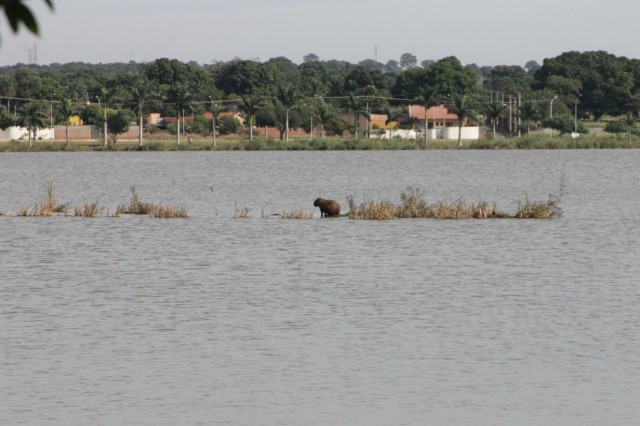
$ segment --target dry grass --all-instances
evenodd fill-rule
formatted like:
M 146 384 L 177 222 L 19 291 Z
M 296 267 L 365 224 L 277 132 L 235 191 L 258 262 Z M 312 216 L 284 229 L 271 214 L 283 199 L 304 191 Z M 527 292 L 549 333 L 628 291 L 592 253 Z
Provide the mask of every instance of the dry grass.
M 78 217 L 92 217 L 90 218 L 96 217 L 100 215 L 104 209 L 101 205 L 100 207 L 97 202 L 92 203 L 87 203 L 81 207 L 77 207 L 75 210 L 75 216 Z
M 131 187 L 130 190 L 132 194 L 131 200 L 128 206 L 124 205 L 118 205 L 116 211 L 121 213 L 128 214 L 151 215 L 159 208 L 156 205 L 142 201 L 138 195 L 135 187 Z
M 561 215 L 561 210 L 559 206 L 560 198 L 550 194 L 547 201 L 531 201 L 526 197 L 525 201 L 518 204 L 518 210 L 515 215 L 516 218 L 523 219 L 547 219 Z
M 158 206 L 150 215 L 156 218 L 189 218 L 189 212 L 187 208 L 183 206 Z
M 433 203 L 427 203 L 424 198 L 424 192 L 416 188 L 410 188 L 400 195 L 401 204 L 397 206 L 389 202 L 383 201 L 371 201 L 356 205 L 352 196 L 348 198 L 350 209 L 348 217 L 352 219 L 377 220 L 385 220 L 399 218 L 428 218 L 446 220 L 502 218 L 528 218 L 545 219 L 559 216 L 562 212 L 558 206 L 560 199 L 551 195 L 547 202 L 532 202 L 527 199 L 524 203 L 520 203 L 516 214 L 510 214 L 498 209 L 495 203 L 480 202 L 468 204 L 459 199 L 453 202 L 441 201 Z
M 235 207 L 234 214 L 233 218 L 240 219 L 246 219 L 251 217 L 249 212 L 251 211 L 246 207 L 240 208 L 236 205 Z
M 297 210 L 290 211 L 286 210 L 279 213 L 278 216 L 283 219 L 310 219 L 314 218 L 314 211 L 310 211 L 302 209 L 295 209 Z

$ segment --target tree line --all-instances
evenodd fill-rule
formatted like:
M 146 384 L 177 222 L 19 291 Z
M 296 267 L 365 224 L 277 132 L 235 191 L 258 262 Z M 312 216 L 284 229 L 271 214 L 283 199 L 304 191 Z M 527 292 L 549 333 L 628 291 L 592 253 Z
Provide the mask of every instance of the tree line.
M 195 117 L 187 131 L 208 135 L 237 131 L 237 121 L 219 117 L 222 111 L 240 111 L 246 119 L 251 137 L 253 125 L 274 127 L 280 130 L 282 139 L 288 139 L 288 130 L 293 127 L 309 129 L 320 125 L 323 133 L 341 135 L 347 129 L 356 137 L 368 129 L 358 129 L 357 117 L 377 113 L 386 113 L 389 118 L 403 116 L 409 103 L 417 103 L 426 106 L 444 104 L 463 121 L 489 125 L 494 135 L 498 132 L 514 134 L 541 126 L 556 128 L 562 133 L 572 132 L 579 119 L 601 120 L 604 115 L 624 117 L 630 127 L 640 115 L 640 60 L 616 56 L 603 51 L 569 52 L 544 60 L 541 65 L 532 60 L 524 66 L 492 66 L 464 65 L 454 56 L 417 63 L 415 56 L 406 53 L 397 61 L 390 61 L 385 64 L 369 59 L 356 64 L 337 60 L 321 60 L 314 54 L 307 54 L 299 65 L 284 57 L 273 58 L 265 62 L 237 59 L 205 65 L 165 58 L 146 63 L 18 65 L 0 68 L 0 129 L 16 124 L 32 129 L 48 127 L 50 123 L 67 126 L 69 116 L 78 113 L 86 124 L 102 126 L 106 120 L 115 143 L 118 132 L 117 123 L 141 122 L 149 112 L 159 112 L 164 116 L 180 117 L 185 115 Z M 351 112 L 357 119 L 347 124 L 336 117 L 337 112 Z M 405 121 L 405 125 L 421 128 L 424 124 Z M 207 110 L 213 118 L 204 119 Z

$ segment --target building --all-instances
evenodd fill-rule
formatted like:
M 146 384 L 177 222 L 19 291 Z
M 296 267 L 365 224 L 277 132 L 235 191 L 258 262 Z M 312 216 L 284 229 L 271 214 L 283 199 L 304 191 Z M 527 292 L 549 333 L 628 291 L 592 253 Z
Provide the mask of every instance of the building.
M 445 105 L 432 106 L 425 111 L 425 107 L 421 105 L 409 105 L 409 117 L 417 122 L 416 127 L 424 132 L 425 120 L 427 125 L 427 139 L 437 139 L 458 140 L 459 121 L 457 116 L 449 111 Z M 461 129 L 461 139 L 475 140 L 479 139 L 480 130 L 478 126 L 466 126 L 464 122 Z

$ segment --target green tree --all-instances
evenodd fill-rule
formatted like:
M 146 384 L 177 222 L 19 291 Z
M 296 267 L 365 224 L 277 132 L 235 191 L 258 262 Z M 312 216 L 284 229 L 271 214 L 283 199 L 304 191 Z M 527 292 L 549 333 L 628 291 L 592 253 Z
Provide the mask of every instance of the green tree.
M 401 68 L 405 69 L 416 66 L 417 62 L 417 60 L 416 56 L 410 53 L 405 53 L 401 55 L 399 63 Z
M 28 133 L 28 143 L 29 147 L 32 147 L 32 140 L 37 137 L 37 131 L 47 127 L 49 123 L 49 118 L 42 108 L 41 104 L 32 102 L 23 105 L 18 111 L 17 125 L 26 128 Z
M 425 109 L 424 136 L 424 144 L 425 148 L 428 148 L 428 119 L 427 112 L 429 108 L 438 105 L 441 101 L 439 92 L 437 87 L 424 86 L 420 91 L 417 101 L 418 104 L 422 105 Z
M 158 87 L 148 79 L 140 75 L 135 75 L 131 81 L 129 87 L 130 96 L 127 103 L 137 117 L 139 122 L 138 137 L 139 147 L 143 147 L 143 127 L 144 121 L 143 119 L 145 112 L 150 112 L 153 108 L 157 107 L 160 100 Z
M 615 134 L 618 139 L 620 139 L 622 134 L 626 134 L 629 143 L 631 143 L 632 138 L 632 134 L 636 131 L 636 127 L 637 121 L 631 112 L 629 113 L 622 119 L 608 122 L 603 130 L 606 132 Z
M 10 113 L 6 107 L 2 106 L 0 106 L 0 129 L 5 130 L 9 127 L 14 126 L 16 121 L 14 115 Z
M 250 141 L 253 142 L 253 130 L 255 118 L 257 113 L 265 107 L 264 99 L 262 97 L 250 95 L 242 95 L 242 103 L 239 107 L 244 114 L 247 120 L 249 127 Z
M 63 116 L 65 125 L 66 143 L 65 147 L 68 149 L 70 144 L 69 137 L 69 133 L 70 119 L 73 114 L 75 114 L 75 108 L 71 99 L 63 96 L 61 96 L 58 106 L 61 115 Z
M 543 119 L 543 126 L 549 128 L 556 130 L 562 135 L 572 133 L 574 129 L 575 120 L 573 116 L 568 114 L 563 114 L 555 115 L 551 118 Z M 578 133 L 588 133 L 582 122 L 578 120 L 577 125 Z
M 131 121 L 132 121 L 132 116 L 130 110 L 118 109 L 116 110 L 109 110 L 107 124 L 107 130 L 110 137 L 112 141 L 112 145 L 115 145 L 120 135 L 127 132 L 129 130 Z
M 210 110 L 212 114 L 212 129 L 213 147 L 216 147 L 216 122 L 221 112 L 225 110 L 222 104 L 214 101 L 211 98 L 211 103 Z
M 231 116 L 227 115 L 220 118 L 218 127 L 220 134 L 223 135 L 233 134 L 237 133 L 240 127 L 238 120 Z
M 490 121 L 492 126 L 492 138 L 495 139 L 496 137 L 496 128 L 497 120 L 504 114 L 506 106 L 501 100 L 497 99 L 492 99 L 485 107 L 485 113 L 487 117 Z
M 566 52 L 554 58 L 545 59 L 542 66 L 534 73 L 535 88 L 548 88 L 559 81 L 568 83 L 578 90 L 572 90 L 569 98 L 565 98 L 563 92 L 559 90 L 554 90 L 563 101 L 570 107 L 573 103 L 576 95 L 580 94 L 581 110 L 599 120 L 605 113 L 617 114 L 626 112 L 625 105 L 628 93 L 632 93 L 637 84 L 637 70 L 629 59 L 622 57 L 618 57 L 603 51 L 593 51 L 589 52 Z
M 0 7 L 4 9 L 5 15 L 13 32 L 17 33 L 22 23 L 32 34 L 39 35 L 39 26 L 35 17 L 30 9 L 24 4 L 23 0 L 0 0 Z M 53 4 L 52 0 L 43 0 L 50 9 L 53 9 Z
M 277 100 L 281 103 L 285 110 L 285 143 L 289 143 L 289 113 L 291 109 L 295 108 L 298 103 L 302 98 L 301 94 L 296 90 L 296 88 L 290 85 L 284 85 L 280 84 L 278 88 L 277 97 L 276 95 Z
M 385 125 L 388 127 L 391 123 L 397 121 L 401 115 L 401 111 L 395 110 L 388 107 L 385 108 L 385 113 L 387 117 L 385 121 Z M 393 139 L 393 128 L 390 128 L 390 134 L 389 139 Z
M 348 111 L 352 113 L 354 117 L 354 134 L 356 141 L 358 138 L 358 125 L 359 119 L 361 115 L 365 117 L 369 120 L 370 116 L 369 112 L 366 107 L 361 98 L 350 95 L 348 99 L 348 106 L 347 104 Z
M 530 134 L 530 129 L 532 122 L 540 119 L 540 112 L 539 107 L 537 103 L 532 101 L 526 101 L 520 106 L 519 110 L 521 118 L 524 120 L 527 133 L 528 137 Z
M 477 90 L 476 79 L 474 73 L 469 69 L 462 66 L 459 60 L 455 57 L 451 56 L 438 61 L 426 70 L 426 84 L 432 87 L 438 87 L 441 94 L 445 95 L 464 94 L 474 94 Z
M 323 103 L 318 107 L 316 116 L 321 127 L 321 138 L 324 138 L 325 134 L 325 127 L 329 122 L 335 118 L 335 114 L 332 107 L 328 104 Z
M 471 96 L 464 94 L 455 93 L 452 98 L 453 104 L 451 109 L 453 113 L 455 113 L 458 119 L 458 141 L 457 143 L 458 147 L 462 147 L 462 140 L 461 136 L 463 123 L 476 112 L 475 110 Z

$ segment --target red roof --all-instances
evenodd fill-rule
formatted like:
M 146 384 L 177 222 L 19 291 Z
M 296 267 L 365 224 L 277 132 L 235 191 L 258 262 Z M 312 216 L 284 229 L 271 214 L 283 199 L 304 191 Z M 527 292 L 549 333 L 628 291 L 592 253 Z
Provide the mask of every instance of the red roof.
M 438 119 L 457 120 L 457 116 L 454 114 L 449 112 L 445 105 L 439 105 L 437 106 L 432 106 L 426 111 L 428 119 Z M 424 106 L 418 105 L 409 105 L 409 111 L 410 117 L 425 120 L 425 110 Z

